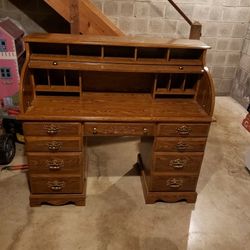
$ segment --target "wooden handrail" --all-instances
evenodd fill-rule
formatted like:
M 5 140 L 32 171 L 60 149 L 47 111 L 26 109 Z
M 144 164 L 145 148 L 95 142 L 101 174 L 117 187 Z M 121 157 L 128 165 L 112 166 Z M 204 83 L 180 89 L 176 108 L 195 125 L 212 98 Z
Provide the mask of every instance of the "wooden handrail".
M 175 4 L 173 0 L 168 0 L 170 3 L 178 12 L 190 25 L 192 25 L 192 21 L 188 18 L 182 10 Z
M 201 36 L 202 26 L 199 22 L 195 21 L 196 22 L 192 22 L 185 14 L 176 4 L 173 0 L 168 0 L 170 3 L 177 11 L 187 22 L 191 27 L 190 31 L 190 35 L 189 37 L 190 39 L 194 39 L 199 40 Z

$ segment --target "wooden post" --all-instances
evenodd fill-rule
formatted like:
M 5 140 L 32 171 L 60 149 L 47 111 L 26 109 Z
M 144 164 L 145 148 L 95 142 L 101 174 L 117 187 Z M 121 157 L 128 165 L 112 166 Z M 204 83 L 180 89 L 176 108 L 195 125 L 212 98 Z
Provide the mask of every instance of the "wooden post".
M 199 22 L 194 22 L 193 24 L 192 22 L 190 33 L 189 39 L 194 39 L 199 40 L 201 36 L 202 26 Z
M 71 34 L 78 34 L 80 33 L 79 16 L 79 0 L 70 0 L 70 28 Z

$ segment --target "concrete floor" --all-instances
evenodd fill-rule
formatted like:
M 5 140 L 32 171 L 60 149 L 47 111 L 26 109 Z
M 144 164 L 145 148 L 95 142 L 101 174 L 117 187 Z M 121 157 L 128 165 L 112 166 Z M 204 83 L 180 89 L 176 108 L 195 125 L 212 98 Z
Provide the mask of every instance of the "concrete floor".
M 39 249 L 56 250 L 82 249 L 91 250 L 178 250 L 190 249 L 195 250 L 237 250 L 250 249 L 250 176 L 245 167 L 244 152 L 250 145 L 250 134 L 241 126 L 241 122 L 246 115 L 246 111 L 230 97 L 218 97 L 216 101 L 215 116 L 217 121 L 212 124 L 197 189 L 198 197 L 196 204 L 188 204 L 184 202 L 169 204 L 160 202 L 153 205 L 145 205 L 140 180 L 138 176 L 128 174 L 136 160 L 138 141 L 133 138 L 105 138 L 89 141 L 89 174 L 87 190 L 87 207 L 68 205 L 58 207 L 45 205 L 37 208 L 30 208 L 28 201 L 29 193 L 25 173 L 18 172 L 2 171 L 0 175 L 0 249 L 31 250 Z M 24 161 L 22 147 L 18 147 L 18 154 L 13 163 L 19 163 Z

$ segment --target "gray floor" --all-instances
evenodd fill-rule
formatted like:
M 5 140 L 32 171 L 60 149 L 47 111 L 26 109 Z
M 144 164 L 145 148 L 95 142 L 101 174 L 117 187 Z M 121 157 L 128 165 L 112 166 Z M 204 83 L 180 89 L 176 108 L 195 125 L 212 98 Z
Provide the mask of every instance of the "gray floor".
M 250 249 L 250 176 L 245 167 L 244 151 L 250 146 L 250 134 L 240 125 L 247 112 L 230 97 L 217 97 L 216 102 L 215 117 L 217 121 L 212 124 L 197 189 L 198 193 L 196 205 L 183 202 L 173 204 L 159 203 L 145 206 L 139 177 L 131 174 L 132 167 L 136 160 L 138 141 L 134 138 L 106 138 L 89 141 L 88 153 L 89 173 L 87 192 L 87 207 L 78 207 L 71 205 L 56 207 L 46 205 L 36 208 L 30 208 L 28 201 L 29 193 L 25 173 L 18 172 L 2 171 L 0 175 L 0 249 L 51 250 L 55 249 L 120 250 L 147 250 L 208 249 L 235 250 Z M 22 147 L 19 147 L 14 163 L 20 163 L 24 161 Z

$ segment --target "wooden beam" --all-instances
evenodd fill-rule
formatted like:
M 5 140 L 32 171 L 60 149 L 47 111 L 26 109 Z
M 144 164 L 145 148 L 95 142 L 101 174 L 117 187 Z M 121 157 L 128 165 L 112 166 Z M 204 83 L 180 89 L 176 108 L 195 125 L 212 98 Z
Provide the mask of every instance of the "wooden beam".
M 79 10 L 79 0 L 70 0 L 70 26 L 71 34 L 79 34 L 80 32 L 79 13 L 80 15 Z
M 55 0 L 57 1 L 51 0 L 43 0 L 52 8 L 60 15 L 66 20 L 69 22 L 70 22 L 69 3 L 69 0 L 61 1 Z
M 79 32 L 86 34 L 99 35 L 103 35 L 124 36 L 123 32 L 114 25 L 90 0 L 78 0 L 79 12 Z M 71 14 L 72 8 L 70 8 L 72 2 L 75 2 L 71 0 L 63 0 L 65 1 L 57 0 L 43 0 L 63 17 L 70 23 L 72 22 L 72 16 Z
M 122 36 L 124 35 L 121 30 L 116 27 L 98 8 L 94 6 L 92 2 L 88 0 L 80 0 L 80 5 L 81 13 L 80 20 L 83 21 L 82 19 L 85 19 L 86 16 L 88 21 L 88 34 L 109 35 L 113 35 Z

